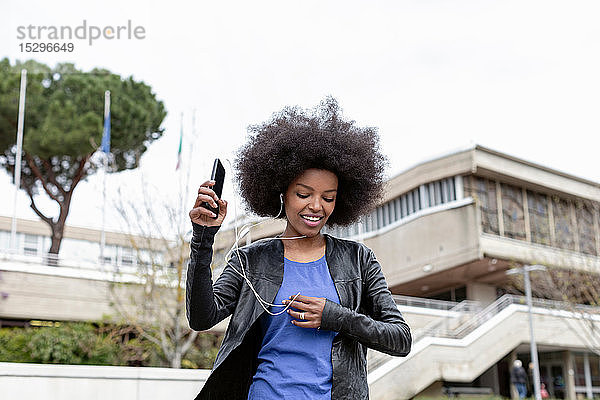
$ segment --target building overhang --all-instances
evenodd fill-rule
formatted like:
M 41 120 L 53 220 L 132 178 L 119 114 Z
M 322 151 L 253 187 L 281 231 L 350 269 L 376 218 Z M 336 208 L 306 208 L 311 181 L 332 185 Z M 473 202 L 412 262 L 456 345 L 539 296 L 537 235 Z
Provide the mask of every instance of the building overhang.
M 384 202 L 426 183 L 451 176 L 459 175 L 474 174 L 504 181 L 510 183 L 529 186 L 533 189 L 540 189 L 595 201 L 600 201 L 600 183 L 594 182 L 490 149 L 479 145 L 475 146 L 438 157 L 418 164 L 391 178 L 388 182 Z

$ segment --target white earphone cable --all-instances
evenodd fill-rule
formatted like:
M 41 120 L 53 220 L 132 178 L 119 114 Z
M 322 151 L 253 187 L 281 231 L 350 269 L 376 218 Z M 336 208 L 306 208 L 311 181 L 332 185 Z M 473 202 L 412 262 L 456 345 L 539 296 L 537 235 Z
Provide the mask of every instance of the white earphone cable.
M 242 260 L 240 256 L 239 245 L 239 241 L 250 232 L 250 228 L 258 226 L 265 222 L 278 218 L 283 213 L 283 194 L 280 195 L 280 208 L 279 213 L 275 217 L 263 220 L 255 224 L 251 222 L 246 224 L 241 227 L 240 232 L 238 232 L 237 221 L 238 220 L 237 211 L 236 194 L 234 189 L 233 200 L 234 198 L 234 225 L 235 239 L 232 246 L 225 256 L 226 265 L 243 278 L 263 309 L 270 315 L 275 316 L 285 313 L 290 306 L 291 302 L 287 305 L 270 303 L 263 299 L 254 287 L 252 283 L 246 274 Z M 305 238 L 305 235 L 294 237 L 272 237 L 259 239 L 255 243 L 263 241 L 275 239 L 284 240 L 289 240 Z M 241 272 L 229 261 L 231 256 L 235 250 L 240 266 Z M 268 309 L 268 307 L 285 307 L 280 311 L 275 313 Z M 233 169 L 230 159 L 226 159 L 231 171 Z M 300 295 L 300 291 L 292 299 L 293 302 Z M 244 255 L 244 259 L 248 262 L 246 255 Z

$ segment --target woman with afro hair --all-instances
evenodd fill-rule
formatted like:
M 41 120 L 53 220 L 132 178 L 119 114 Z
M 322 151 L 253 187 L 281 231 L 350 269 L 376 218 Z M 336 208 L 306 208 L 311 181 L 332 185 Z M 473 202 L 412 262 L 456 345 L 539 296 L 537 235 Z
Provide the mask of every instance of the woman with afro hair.
M 311 399 L 368 399 L 366 347 L 397 356 L 405 356 L 410 351 L 411 334 L 389 291 L 378 261 L 370 249 L 357 242 L 339 239 L 321 232 L 323 227 L 353 223 L 377 205 L 382 197 L 386 159 L 380 152 L 376 128 L 358 128 L 354 122 L 343 119 L 337 101 L 328 98 L 312 111 L 288 107 L 277 113 L 266 123 L 249 127 L 250 138 L 240 150 L 236 159 L 237 183 L 248 210 L 262 217 L 285 218 L 286 228 L 278 237 L 258 241 L 234 251 L 218 279 L 213 284 L 210 267 L 214 237 L 227 214 L 227 202 L 217 197 L 212 188 L 214 181 L 206 181 L 199 189 L 194 207 L 189 213 L 193 226 L 190 263 L 187 274 L 186 306 L 190 327 L 195 330 L 207 330 L 231 314 L 231 319 L 211 374 L 196 399 Z M 200 205 L 204 202 L 219 208 L 218 216 Z

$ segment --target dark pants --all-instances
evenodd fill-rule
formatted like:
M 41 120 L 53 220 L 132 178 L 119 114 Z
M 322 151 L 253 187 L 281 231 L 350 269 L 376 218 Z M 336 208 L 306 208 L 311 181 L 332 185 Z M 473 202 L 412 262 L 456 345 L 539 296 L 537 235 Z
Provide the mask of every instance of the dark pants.
M 527 390 L 526 385 L 525 383 L 514 383 L 519 395 L 520 400 L 521 399 L 525 398 L 527 394 Z

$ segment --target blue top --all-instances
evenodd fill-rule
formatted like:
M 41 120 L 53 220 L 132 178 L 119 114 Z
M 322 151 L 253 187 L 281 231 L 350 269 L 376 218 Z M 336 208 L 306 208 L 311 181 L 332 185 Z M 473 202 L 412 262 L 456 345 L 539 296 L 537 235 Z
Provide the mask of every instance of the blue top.
M 295 326 L 291 322 L 292 318 L 287 312 L 274 317 L 264 312 L 260 319 L 263 336 L 262 346 L 258 356 L 259 364 L 249 391 L 249 399 L 273 400 L 290 399 L 309 399 L 314 400 L 331 399 L 332 373 L 331 351 L 333 339 L 337 332 Z M 324 297 L 339 304 L 339 298 L 333 282 L 324 256 L 317 260 L 305 263 L 284 259 L 284 275 L 282 284 L 273 303 L 278 304 L 299 292 L 303 296 Z M 272 312 L 282 311 L 283 307 L 271 307 Z

